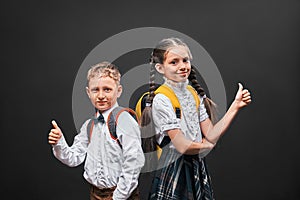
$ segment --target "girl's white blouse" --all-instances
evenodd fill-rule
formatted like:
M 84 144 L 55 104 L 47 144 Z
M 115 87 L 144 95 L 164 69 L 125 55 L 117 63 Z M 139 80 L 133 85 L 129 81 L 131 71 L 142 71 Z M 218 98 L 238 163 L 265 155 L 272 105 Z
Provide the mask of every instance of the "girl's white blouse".
M 196 109 L 196 104 L 193 96 L 187 88 L 188 81 L 181 83 L 176 83 L 170 80 L 165 79 L 165 84 L 173 89 L 179 101 L 181 108 L 181 119 L 176 118 L 176 115 L 172 106 L 171 102 L 169 98 L 162 94 L 156 94 L 153 100 L 152 112 L 157 138 L 158 144 L 162 141 L 164 136 L 167 135 L 166 131 L 173 129 L 180 129 L 187 138 L 193 141 L 198 142 L 202 140 L 201 132 L 200 127 L 200 122 L 208 118 L 208 115 L 204 105 L 203 100 L 199 95 L 200 101 L 200 105 L 198 109 Z M 175 148 L 171 143 L 170 148 Z

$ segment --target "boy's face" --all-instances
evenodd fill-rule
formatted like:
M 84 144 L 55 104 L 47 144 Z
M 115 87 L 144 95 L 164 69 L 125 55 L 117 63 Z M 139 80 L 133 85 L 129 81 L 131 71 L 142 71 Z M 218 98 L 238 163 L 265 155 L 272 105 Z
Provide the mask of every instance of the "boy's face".
M 120 96 L 122 92 L 122 86 L 118 84 L 115 80 L 107 76 L 103 77 L 95 77 L 90 79 L 88 87 L 86 87 L 87 94 L 95 108 L 96 108 L 101 112 L 103 112 L 109 109 L 115 104 L 117 100 Z

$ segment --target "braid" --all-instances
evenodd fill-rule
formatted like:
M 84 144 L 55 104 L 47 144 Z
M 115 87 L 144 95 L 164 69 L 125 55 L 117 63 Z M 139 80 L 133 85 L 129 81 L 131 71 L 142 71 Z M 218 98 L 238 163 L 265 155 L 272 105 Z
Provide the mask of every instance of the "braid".
M 155 84 L 155 75 L 156 71 L 154 65 L 155 67 L 155 63 L 153 54 L 152 53 L 150 60 L 151 67 L 150 68 L 150 72 L 149 91 L 149 95 L 146 96 L 146 101 L 145 99 L 146 105 L 143 111 L 142 110 L 141 121 L 141 127 L 149 126 L 152 127 L 151 122 L 152 124 L 152 105 L 155 94 L 156 85 Z M 147 137 L 149 137 L 149 132 L 142 129 L 143 131 L 141 132 L 146 132 L 146 134 L 144 134 Z M 141 134 L 143 135 L 143 133 Z
M 151 64 L 150 73 L 149 91 L 149 98 L 147 100 L 147 104 L 148 102 L 151 106 L 152 105 L 153 99 L 155 95 L 155 93 L 154 93 L 156 88 L 155 83 L 155 73 L 156 73 L 155 69 L 154 64 Z
M 153 62 L 153 56 L 152 54 L 150 61 L 151 65 L 150 72 L 149 93 L 149 94 L 146 98 L 146 105 L 142 113 L 140 120 L 140 126 L 142 147 L 144 152 L 146 153 L 145 156 L 145 163 L 142 169 L 142 171 L 148 172 L 152 171 L 157 168 L 156 167 L 158 162 L 156 155 L 157 146 L 156 139 L 155 129 L 154 124 L 152 118 L 152 104 L 155 94 L 155 75 L 156 71 L 154 65 L 155 67 L 155 62 Z
M 198 82 L 196 75 L 196 71 L 194 66 L 192 64 L 190 74 L 188 78 L 191 83 L 192 86 L 203 99 L 204 103 L 206 109 L 210 119 L 214 125 L 217 121 L 217 114 L 216 105 L 211 99 L 207 97 L 204 90 L 200 85 Z
M 196 77 L 196 73 L 195 68 L 192 64 L 191 68 L 191 72 L 188 78 L 192 85 L 192 87 L 196 90 L 198 94 L 202 97 L 205 95 L 205 91 L 204 90 L 200 85 L 198 82 L 197 78 Z

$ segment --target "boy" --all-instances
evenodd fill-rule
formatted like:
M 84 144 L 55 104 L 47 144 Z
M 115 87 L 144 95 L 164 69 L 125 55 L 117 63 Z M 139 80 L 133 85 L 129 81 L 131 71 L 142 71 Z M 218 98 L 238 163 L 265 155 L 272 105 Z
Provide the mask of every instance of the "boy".
M 87 94 L 96 110 L 96 118 L 90 120 L 95 120 L 91 133 L 88 133 L 89 119 L 82 126 L 79 134 L 75 136 L 73 144 L 70 148 L 64 139 L 62 131 L 54 120 L 52 121 L 53 127 L 49 134 L 49 142 L 53 147 L 53 153 L 56 158 L 65 164 L 71 167 L 77 166 L 85 161 L 84 172 L 83 177 L 91 184 L 90 199 L 139 199 L 139 195 L 137 189 L 139 173 L 144 164 L 144 156 L 142 152 L 139 126 L 133 117 L 127 112 L 122 112 L 119 116 L 116 131 L 118 138 L 112 137 L 108 129 L 107 124 L 108 116 L 113 109 L 118 107 L 117 98 L 119 98 L 122 92 L 122 87 L 120 84 L 120 73 L 115 65 L 107 62 L 103 62 L 92 66 L 87 75 L 88 85 L 86 89 Z

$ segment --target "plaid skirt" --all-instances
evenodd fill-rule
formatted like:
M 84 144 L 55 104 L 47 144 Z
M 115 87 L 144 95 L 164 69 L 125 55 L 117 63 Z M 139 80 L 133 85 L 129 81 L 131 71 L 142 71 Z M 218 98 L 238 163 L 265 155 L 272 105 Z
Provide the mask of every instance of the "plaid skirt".
M 163 153 L 159 161 L 158 169 L 154 178 L 149 200 L 214 200 L 210 177 L 206 165 L 205 160 L 200 158 L 198 155 L 181 155 L 175 150 L 167 148 L 169 149 L 164 149 Z

